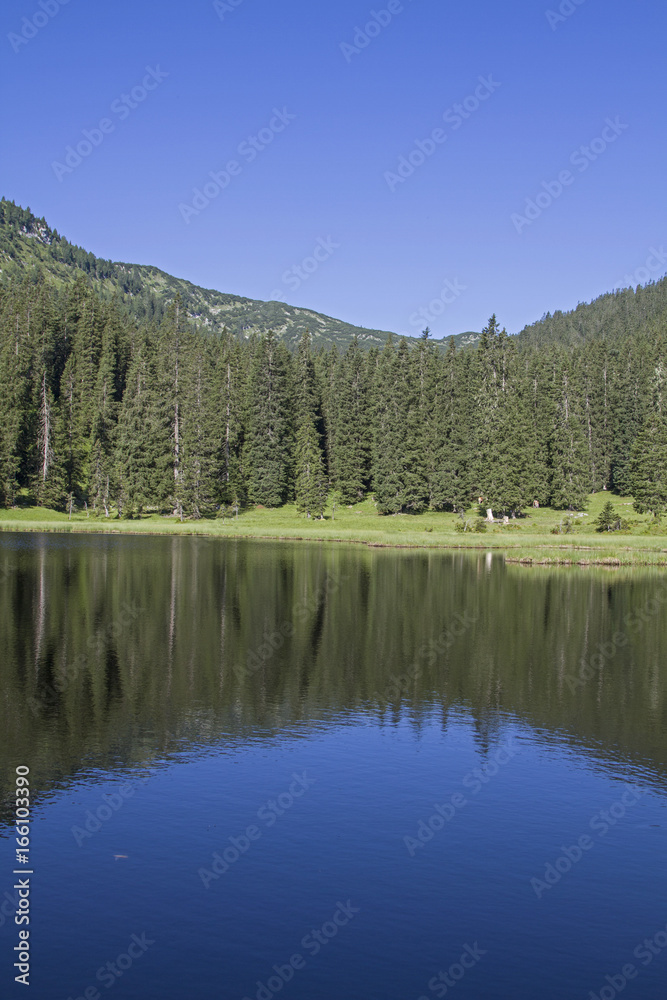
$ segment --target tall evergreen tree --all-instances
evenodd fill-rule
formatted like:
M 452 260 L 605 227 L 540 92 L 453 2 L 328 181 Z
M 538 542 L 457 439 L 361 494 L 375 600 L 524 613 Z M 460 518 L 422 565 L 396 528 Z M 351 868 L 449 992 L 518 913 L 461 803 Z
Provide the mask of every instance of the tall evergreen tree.
M 21 473 L 25 463 L 26 433 L 30 416 L 30 390 L 29 341 L 26 336 L 24 320 L 13 294 L 5 294 L 0 299 L 0 384 L 2 388 L 0 395 L 0 505 L 13 506 L 21 484 Z
M 215 374 L 213 352 L 206 342 L 192 342 L 187 338 L 188 347 L 180 364 L 180 434 L 179 473 L 175 487 L 176 508 L 182 518 L 184 514 L 197 519 L 213 510 L 220 497 L 219 467 L 217 460 L 218 449 L 217 442 L 220 431 L 219 414 L 214 397 Z
M 127 514 L 140 513 L 147 507 L 162 507 L 173 494 L 174 483 L 172 408 L 163 397 L 157 355 L 157 335 L 153 329 L 135 342 L 135 352 L 128 373 L 127 384 L 121 407 L 116 442 L 116 465 L 119 485 L 118 500 L 119 511 Z
M 443 508 L 462 513 L 468 506 L 471 498 L 467 456 L 467 444 L 473 417 L 468 410 L 467 369 L 457 353 L 454 340 L 450 338 L 446 354 L 443 360 L 440 377 L 437 383 L 433 420 L 433 463 L 431 493 L 431 505 L 437 509 Z
M 247 366 L 248 352 L 242 350 L 237 340 L 226 329 L 214 349 L 216 355 L 213 381 L 214 401 L 212 405 L 219 415 L 218 448 L 218 463 L 220 487 L 220 499 L 224 504 L 238 506 L 246 499 L 246 487 L 243 473 L 242 458 L 247 418 L 247 405 L 246 394 L 248 379 L 248 370 Z
M 425 509 L 428 494 L 419 418 L 417 384 L 414 367 L 406 340 L 402 339 L 397 350 L 388 342 L 379 360 L 373 392 L 374 399 L 373 486 L 378 511 L 383 514 L 415 513 Z
M 566 366 L 562 373 L 560 383 L 560 398 L 556 408 L 550 446 L 551 484 L 551 505 L 556 509 L 571 509 L 581 510 L 585 507 L 590 489 L 590 469 L 586 442 L 578 416 L 574 408 L 575 400 L 571 387 L 569 370 Z
M 295 408 L 297 427 L 295 453 L 295 497 L 297 510 L 308 515 L 322 517 L 328 493 L 328 484 L 319 428 L 322 424 L 320 403 L 314 362 L 311 351 L 311 338 L 309 333 L 304 333 L 299 344 L 295 361 Z
M 297 510 L 311 517 L 323 517 L 328 493 L 328 485 L 323 454 L 314 422 L 306 416 L 302 416 L 297 432 L 295 456 L 295 466 L 296 472 L 295 493 Z
M 539 487 L 539 465 L 537 436 L 530 405 L 529 386 L 520 364 L 516 362 L 508 374 L 508 378 L 499 413 L 495 451 L 487 480 L 485 499 L 490 508 L 514 515 L 532 503 Z
M 254 503 L 270 507 L 280 506 L 288 500 L 293 489 L 293 425 L 291 359 L 284 345 L 271 332 L 260 340 L 253 359 L 249 382 L 249 424 L 244 459 L 247 470 L 249 498 Z
M 654 372 L 652 383 L 653 404 L 632 449 L 630 471 L 630 481 L 635 509 L 640 513 L 651 513 L 658 519 L 667 511 L 667 370 L 660 362 Z
M 88 492 L 94 511 L 99 505 L 103 508 L 105 515 L 109 516 L 110 497 L 116 492 L 115 441 L 119 407 L 117 395 L 118 391 L 116 378 L 114 342 L 114 329 L 108 329 L 105 334 L 94 394 L 92 424 L 91 428 L 89 480 Z
M 335 384 L 336 415 L 331 430 L 332 442 L 332 457 L 331 461 L 334 485 L 339 492 L 341 503 L 354 504 L 362 500 L 369 487 L 371 440 L 371 429 L 369 407 L 369 382 L 365 358 L 355 337 L 339 364 Z

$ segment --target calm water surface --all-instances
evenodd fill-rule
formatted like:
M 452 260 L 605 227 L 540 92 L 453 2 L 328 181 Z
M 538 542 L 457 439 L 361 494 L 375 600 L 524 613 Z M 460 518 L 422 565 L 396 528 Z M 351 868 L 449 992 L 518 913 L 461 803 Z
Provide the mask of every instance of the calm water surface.
M 12 534 L 0 537 L 2 815 L 0 829 L 0 996 L 54 1000 L 83 997 L 249 1000 L 419 1000 L 424 997 L 531 1000 L 664 998 L 667 978 L 667 757 L 666 578 L 656 573 L 508 568 L 499 557 L 395 552 L 358 547 L 162 538 Z M 16 766 L 29 765 L 33 799 L 30 917 L 31 988 L 14 984 L 15 843 L 11 809 Z

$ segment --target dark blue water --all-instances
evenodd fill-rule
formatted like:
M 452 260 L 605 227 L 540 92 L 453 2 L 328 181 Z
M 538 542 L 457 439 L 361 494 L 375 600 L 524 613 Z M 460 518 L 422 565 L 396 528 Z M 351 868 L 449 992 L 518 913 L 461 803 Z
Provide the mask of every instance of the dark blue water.
M 654 574 L 525 571 L 494 560 L 326 547 L 152 539 L 6 536 L 0 540 L 3 637 L 3 794 L 10 800 L 16 765 L 29 765 L 34 804 L 30 852 L 30 989 L 13 982 L 15 833 L 9 807 L 3 810 L 0 996 L 45 998 L 259 998 L 519 998 L 664 998 L 667 970 L 666 755 L 663 580 Z M 612 642 L 588 679 L 576 674 L 604 642 Z

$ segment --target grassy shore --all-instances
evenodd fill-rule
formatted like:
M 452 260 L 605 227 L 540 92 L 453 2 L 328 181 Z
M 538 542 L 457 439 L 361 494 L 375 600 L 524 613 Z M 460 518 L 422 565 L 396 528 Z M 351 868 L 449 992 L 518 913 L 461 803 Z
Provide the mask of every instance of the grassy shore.
M 667 566 L 667 530 L 655 526 L 650 516 L 640 516 L 633 511 L 631 498 L 613 497 L 604 492 L 591 495 L 584 516 L 575 516 L 573 532 L 553 535 L 552 530 L 565 521 L 566 513 L 545 508 L 533 509 L 508 525 L 492 524 L 483 532 L 458 532 L 455 525 L 462 520 L 456 515 L 444 512 L 380 517 L 370 499 L 352 507 L 337 508 L 334 517 L 329 507 L 324 520 L 312 520 L 298 514 L 292 505 L 277 509 L 252 508 L 234 517 L 181 521 L 175 517 L 153 514 L 130 520 L 90 516 L 78 511 L 71 516 L 42 508 L 26 507 L 0 511 L 0 530 L 194 535 L 295 540 L 325 540 L 391 547 L 490 550 L 502 551 L 507 561 L 540 564 Z M 605 502 L 610 499 L 618 513 L 630 522 L 628 531 L 599 534 L 594 530 L 594 522 Z M 472 523 L 478 517 L 475 507 L 468 515 Z

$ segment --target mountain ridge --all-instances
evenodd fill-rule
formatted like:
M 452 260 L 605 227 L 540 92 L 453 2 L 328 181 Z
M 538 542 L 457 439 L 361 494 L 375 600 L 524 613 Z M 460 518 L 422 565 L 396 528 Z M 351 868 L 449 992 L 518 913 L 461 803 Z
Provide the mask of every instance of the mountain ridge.
M 396 332 L 360 327 L 304 307 L 293 306 L 277 300 L 265 301 L 203 287 L 169 274 L 155 266 L 112 261 L 100 258 L 69 242 L 41 218 L 3 198 L 0 202 L 0 281 L 36 267 L 55 284 L 73 281 L 77 270 L 86 274 L 92 287 L 105 298 L 120 295 L 129 312 L 139 319 L 160 319 L 172 298 L 179 294 L 190 321 L 214 334 L 225 327 L 241 339 L 273 330 L 291 349 L 295 349 L 303 333 L 309 329 L 315 349 L 337 347 L 343 351 L 356 337 L 362 347 L 383 347 L 389 336 L 400 339 Z M 472 346 L 479 340 L 479 333 L 469 331 L 453 337 L 457 346 Z M 416 344 L 419 338 L 405 337 L 409 343 Z M 433 341 L 445 348 L 449 341 Z
M 314 349 L 336 347 L 343 352 L 356 337 L 361 347 L 383 347 L 389 336 L 399 340 L 402 335 L 389 331 L 359 327 L 308 308 L 293 306 L 278 300 L 264 301 L 204 287 L 174 276 L 155 266 L 105 260 L 71 243 L 33 213 L 5 199 L 0 199 L 0 281 L 36 271 L 57 285 L 73 282 L 79 272 L 86 275 L 91 286 L 104 298 L 119 298 L 127 312 L 139 321 L 161 320 L 170 302 L 179 294 L 187 315 L 198 328 L 216 335 L 226 327 L 241 340 L 273 330 L 293 351 L 306 329 L 311 333 Z M 555 344 L 569 349 L 590 340 L 618 340 L 641 329 L 654 335 L 667 327 L 667 276 L 644 284 L 606 292 L 587 302 L 580 302 L 574 309 L 547 313 L 515 334 L 518 347 L 529 349 Z M 432 342 L 445 351 L 453 338 L 456 348 L 475 347 L 482 335 L 471 330 Z M 418 337 L 404 336 L 412 347 L 420 341 Z

